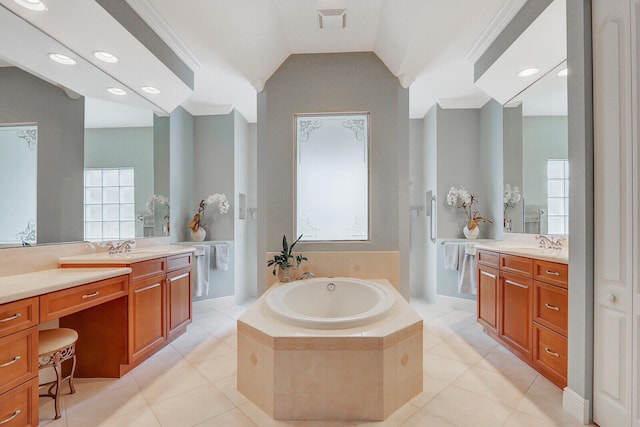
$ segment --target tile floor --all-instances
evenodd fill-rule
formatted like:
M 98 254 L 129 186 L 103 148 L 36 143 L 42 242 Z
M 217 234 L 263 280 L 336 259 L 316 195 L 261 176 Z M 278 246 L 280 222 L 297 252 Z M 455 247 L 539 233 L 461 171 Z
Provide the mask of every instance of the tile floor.
M 41 398 L 40 425 L 50 427 L 134 426 L 139 427 L 155 426 L 170 427 L 186 426 L 231 427 L 279 426 L 330 427 L 374 426 L 397 427 L 549 427 L 553 426 L 574 427 L 582 424 L 562 411 L 562 391 L 485 335 L 475 321 L 475 313 L 420 301 L 412 301 L 412 306 L 424 319 L 424 391 L 383 422 L 274 421 L 236 391 L 236 319 L 249 305 L 238 306 L 228 297 L 193 303 L 193 321 L 187 332 L 121 379 L 77 379 L 77 394 L 64 396 L 61 403 L 63 414 L 61 419 L 53 421 L 53 400 Z

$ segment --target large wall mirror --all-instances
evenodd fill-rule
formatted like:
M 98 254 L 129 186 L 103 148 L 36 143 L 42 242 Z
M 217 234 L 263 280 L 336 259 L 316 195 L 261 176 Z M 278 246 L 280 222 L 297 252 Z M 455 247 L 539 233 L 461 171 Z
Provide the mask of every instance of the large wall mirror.
M 568 145 L 567 84 L 567 72 L 566 63 L 562 63 L 537 81 L 507 104 L 507 109 L 514 108 L 521 113 L 522 141 L 521 166 L 520 171 L 512 167 L 518 164 L 518 160 L 509 156 L 507 147 L 509 140 L 505 137 L 504 176 L 504 184 L 521 182 L 521 202 L 512 209 L 512 232 L 552 234 L 568 234 L 568 202 L 569 178 Z M 509 125 L 506 120 L 513 120 L 514 116 L 508 112 L 505 115 L 505 126 Z
M 0 192 L 5 208 L 0 211 L 0 247 L 90 240 L 94 241 L 163 236 L 169 235 L 169 118 L 156 115 L 153 109 L 86 97 L 68 91 L 12 65 L 0 52 L 0 161 L 1 178 Z
M 369 241 L 369 113 L 350 113 L 348 114 L 295 114 L 296 175 L 295 186 L 295 236 L 302 235 L 302 241 Z

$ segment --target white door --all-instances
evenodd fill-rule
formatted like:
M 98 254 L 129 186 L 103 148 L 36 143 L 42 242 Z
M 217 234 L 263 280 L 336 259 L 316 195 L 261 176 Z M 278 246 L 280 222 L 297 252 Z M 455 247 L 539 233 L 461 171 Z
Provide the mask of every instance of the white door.
M 632 5 L 638 0 L 594 0 L 592 4 L 594 101 L 595 187 L 595 221 L 594 370 L 594 421 L 602 427 L 630 427 L 635 416 L 638 393 L 633 391 L 636 386 L 638 353 L 635 349 L 637 328 L 634 324 L 634 264 L 638 262 L 634 256 L 634 235 L 636 227 L 634 220 L 634 169 L 633 124 L 637 119 L 632 109 L 631 20 Z

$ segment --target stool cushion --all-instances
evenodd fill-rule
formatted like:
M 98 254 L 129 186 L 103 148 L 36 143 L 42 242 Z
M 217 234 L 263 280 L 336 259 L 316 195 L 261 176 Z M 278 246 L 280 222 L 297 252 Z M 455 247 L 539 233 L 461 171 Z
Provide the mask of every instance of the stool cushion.
M 62 349 L 76 342 L 78 338 L 78 334 L 75 330 L 67 328 L 59 328 L 53 329 L 39 331 L 39 356 L 56 350 Z

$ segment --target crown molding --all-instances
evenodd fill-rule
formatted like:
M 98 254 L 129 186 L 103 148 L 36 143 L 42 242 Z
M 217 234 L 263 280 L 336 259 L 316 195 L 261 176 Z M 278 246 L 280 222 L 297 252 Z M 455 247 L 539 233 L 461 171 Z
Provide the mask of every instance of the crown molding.
M 442 98 L 437 101 L 438 105 L 443 109 L 474 109 L 481 108 L 491 99 L 488 95 L 484 94 L 478 94 L 480 95 L 470 98 Z
M 171 27 L 168 23 L 152 5 L 149 0 L 126 0 L 129 4 L 140 16 L 158 35 L 193 72 L 198 71 L 202 65 L 194 53 L 188 47 Z
M 496 15 L 492 20 L 465 57 L 469 62 L 474 63 L 480 58 L 493 42 L 520 10 L 523 7 L 527 0 L 506 0 Z

